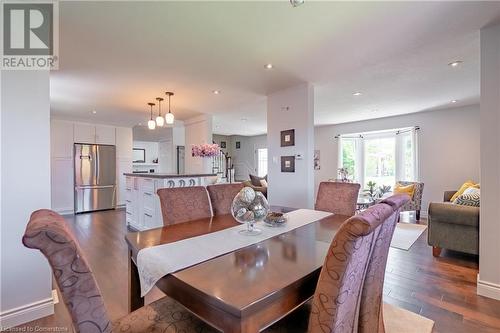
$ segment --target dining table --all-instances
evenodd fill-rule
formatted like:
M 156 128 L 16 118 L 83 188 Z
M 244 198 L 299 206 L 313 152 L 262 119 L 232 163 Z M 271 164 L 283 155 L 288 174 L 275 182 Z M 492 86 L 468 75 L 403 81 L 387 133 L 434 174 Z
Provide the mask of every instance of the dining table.
M 208 324 L 221 331 L 234 333 L 245 332 L 258 332 L 268 327 L 305 303 L 313 296 L 322 266 L 331 243 L 341 224 L 350 217 L 343 215 L 333 214 L 324 218 L 243 248 L 222 255 L 166 275 L 156 282 L 156 287 Z M 144 305 L 137 266 L 137 256 L 140 250 L 215 232 L 241 225 L 229 214 L 210 217 L 138 232 L 128 232 L 125 236 L 129 252 L 129 310 L 134 311 Z M 289 212 L 294 209 L 280 207 L 272 207 L 273 211 Z

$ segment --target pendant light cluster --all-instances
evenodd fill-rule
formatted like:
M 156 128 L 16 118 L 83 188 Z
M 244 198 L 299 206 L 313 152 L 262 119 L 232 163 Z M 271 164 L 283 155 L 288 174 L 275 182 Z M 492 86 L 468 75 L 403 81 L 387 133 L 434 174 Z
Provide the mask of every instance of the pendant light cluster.
M 161 102 L 165 99 L 161 97 L 157 97 L 156 99 L 158 102 L 158 116 L 153 120 L 153 108 L 156 104 L 151 102 L 147 103 L 150 107 L 150 119 L 148 122 L 148 128 L 153 131 L 157 126 L 162 128 L 165 124 L 170 125 L 174 123 L 175 118 L 171 111 L 171 97 L 175 94 L 172 92 L 167 92 L 165 93 L 168 97 L 168 112 L 163 118 L 161 108 Z

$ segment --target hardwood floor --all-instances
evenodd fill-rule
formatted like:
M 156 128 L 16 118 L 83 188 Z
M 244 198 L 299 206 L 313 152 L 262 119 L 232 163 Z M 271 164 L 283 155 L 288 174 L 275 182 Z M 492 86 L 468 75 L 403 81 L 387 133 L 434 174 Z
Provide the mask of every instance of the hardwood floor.
M 500 332 L 500 302 L 476 295 L 476 282 L 478 270 L 478 257 L 443 250 L 440 258 L 433 258 L 431 248 L 427 244 L 426 231 L 408 251 L 390 248 L 384 291 L 384 301 L 422 315 L 435 321 L 434 333 Z M 127 249 L 124 238 L 126 231 L 124 210 L 117 210 L 72 216 L 68 216 L 67 220 L 79 241 L 99 284 L 111 320 L 116 320 L 127 313 Z M 62 331 L 71 330 L 71 321 L 62 301 L 56 305 L 55 314 L 22 326 L 26 327 L 60 327 Z M 162 296 L 161 292 L 156 289 L 145 299 L 148 303 Z M 413 214 L 402 214 L 401 222 L 414 222 Z

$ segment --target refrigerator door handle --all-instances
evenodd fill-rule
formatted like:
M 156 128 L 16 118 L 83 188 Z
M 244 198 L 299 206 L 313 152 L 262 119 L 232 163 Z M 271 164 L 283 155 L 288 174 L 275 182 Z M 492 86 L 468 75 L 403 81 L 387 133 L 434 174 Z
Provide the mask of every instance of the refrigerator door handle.
M 89 155 L 80 155 L 80 158 L 81 160 L 84 159 L 92 160 L 91 156 Z

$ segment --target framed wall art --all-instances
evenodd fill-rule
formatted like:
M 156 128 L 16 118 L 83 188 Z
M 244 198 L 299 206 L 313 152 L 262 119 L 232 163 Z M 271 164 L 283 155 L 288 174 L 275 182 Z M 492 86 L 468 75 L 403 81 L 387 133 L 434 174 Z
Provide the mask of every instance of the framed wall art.
M 295 130 L 293 129 L 288 129 L 290 130 L 285 130 L 280 132 L 281 134 L 281 138 L 280 142 L 281 147 L 292 146 L 296 145 L 295 144 Z
M 281 172 L 295 172 L 295 156 L 281 156 Z

